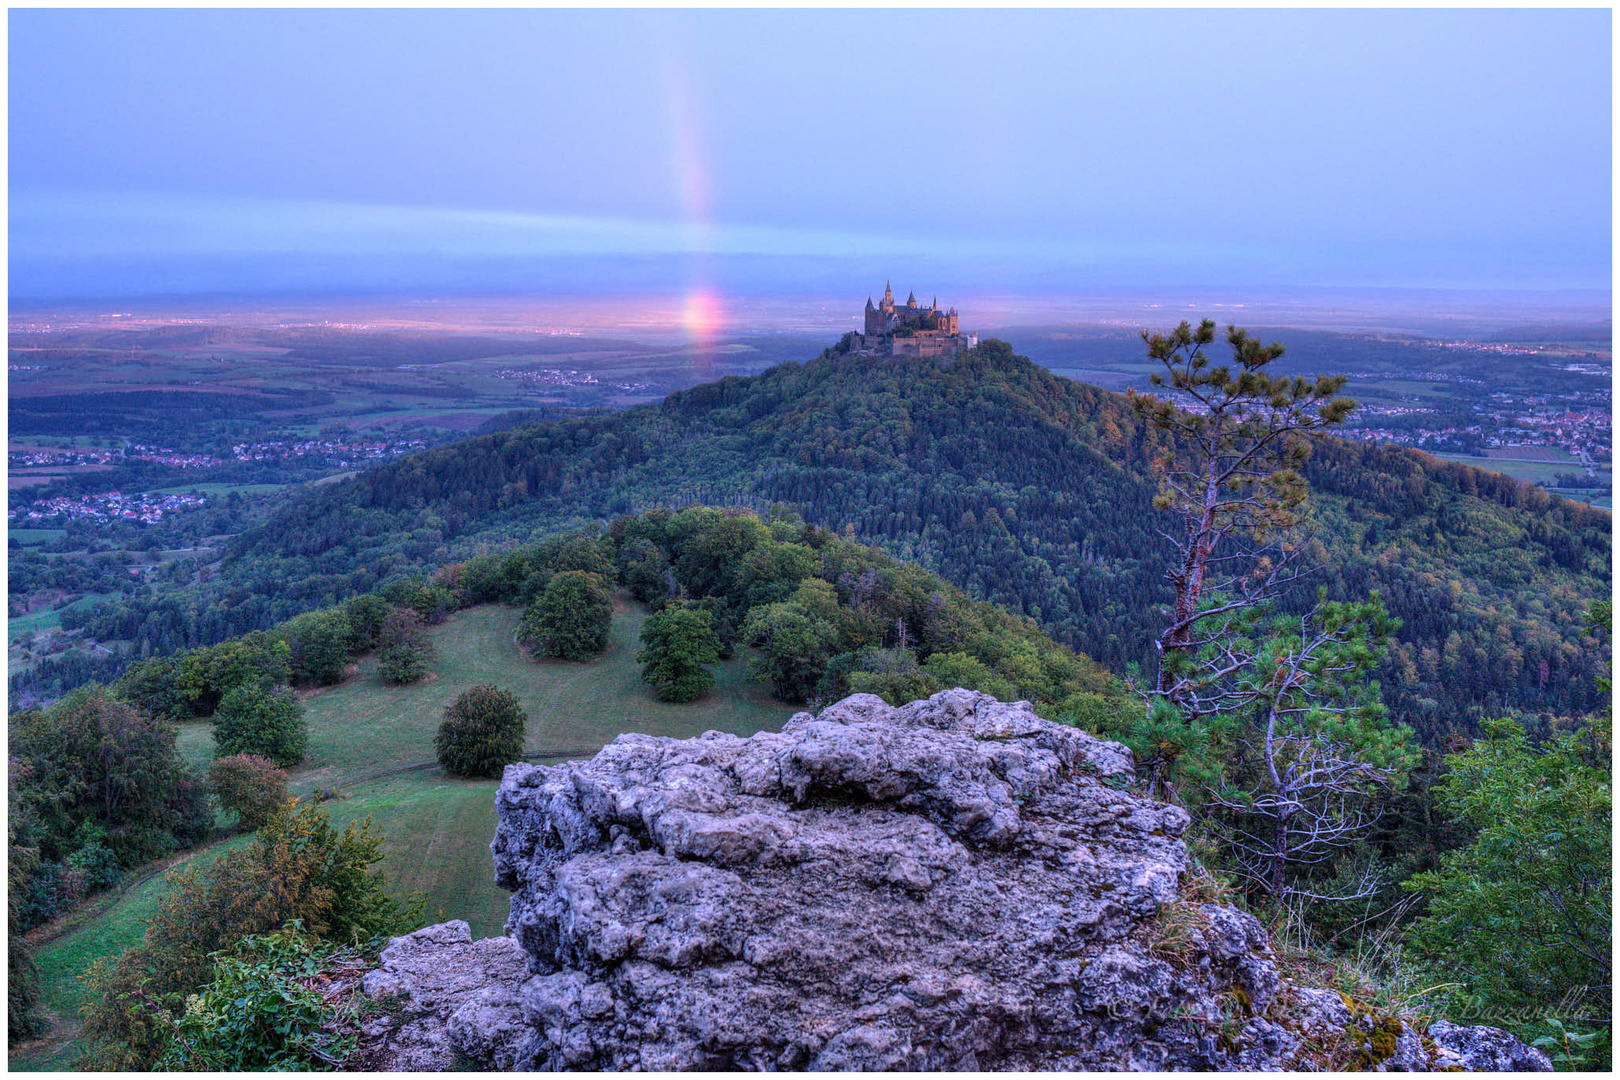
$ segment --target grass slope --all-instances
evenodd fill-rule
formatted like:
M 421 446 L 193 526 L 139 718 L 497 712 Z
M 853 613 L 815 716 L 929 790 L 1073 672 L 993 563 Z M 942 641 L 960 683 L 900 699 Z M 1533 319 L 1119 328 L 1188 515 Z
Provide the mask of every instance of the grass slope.
M 495 781 L 463 781 L 447 776 L 436 763 L 433 741 L 446 706 L 463 691 L 478 683 L 493 683 L 517 694 L 529 716 L 526 756 L 551 761 L 588 756 L 620 733 L 632 731 L 683 738 L 718 729 L 743 735 L 780 727 L 793 711 L 746 675 L 743 657 L 718 666 L 716 688 L 700 702 L 682 705 L 658 702 L 634 662 L 646 610 L 622 597 L 617 600 L 609 647 L 591 663 L 533 662 L 521 653 L 512 637 L 522 612 L 494 604 L 460 612 L 430 632 L 438 652 L 431 680 L 409 687 L 385 687 L 377 676 L 375 657 L 366 657 L 348 682 L 304 696 L 310 738 L 308 763 L 291 775 L 291 789 L 302 797 L 329 790 L 339 795 L 323 804 L 338 828 L 370 816 L 386 837 L 383 871 L 395 894 L 421 893 L 428 922 L 465 919 L 476 937 L 500 934 L 507 915 L 509 894 L 494 885 L 489 845 L 495 829 Z M 36 952 L 53 1033 L 10 1056 L 13 1070 L 53 1070 L 71 1067 L 83 993 L 77 977 L 92 961 L 138 944 L 147 919 L 167 889 L 161 872 L 138 885 L 92 904 L 65 923 L 39 931 L 54 936 Z M 212 724 L 202 721 L 182 726 L 178 741 L 182 756 L 204 769 L 213 756 Z M 241 837 L 193 856 L 202 860 L 249 841 Z
M 168 891 L 166 870 L 191 863 L 206 865 L 227 851 L 248 844 L 250 837 L 240 836 L 147 871 L 116 892 L 105 895 L 66 916 L 36 929 L 27 936 L 35 947 L 34 959 L 40 970 L 42 1011 L 49 1028 L 44 1037 L 18 1046 L 8 1056 L 11 1071 L 54 1071 L 70 1068 L 79 1049 L 75 1042 L 80 1027 L 79 1010 L 86 997 L 79 975 L 96 959 L 117 954 L 140 943 L 147 923 Z

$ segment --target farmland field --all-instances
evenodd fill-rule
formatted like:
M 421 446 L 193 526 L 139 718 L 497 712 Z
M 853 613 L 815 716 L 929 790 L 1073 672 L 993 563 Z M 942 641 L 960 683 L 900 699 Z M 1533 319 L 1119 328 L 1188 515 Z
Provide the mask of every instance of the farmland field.
M 1576 460 L 1526 460 L 1522 459 L 1451 454 L 1438 454 L 1443 459 L 1507 475 L 1528 482 L 1551 486 L 1558 475 L 1584 475 L 1585 470 Z M 1599 482 L 1609 480 L 1612 474 L 1611 466 L 1603 465 L 1596 470 Z

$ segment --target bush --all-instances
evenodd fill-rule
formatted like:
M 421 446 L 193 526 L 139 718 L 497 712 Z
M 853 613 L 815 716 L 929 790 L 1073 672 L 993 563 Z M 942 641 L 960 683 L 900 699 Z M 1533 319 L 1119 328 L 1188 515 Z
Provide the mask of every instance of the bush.
M 123 879 L 124 869 L 117 855 L 107 843 L 106 829 L 97 822 L 87 821 L 80 824 L 74 835 L 75 849 L 64 862 L 64 872 L 72 872 L 79 880 L 86 895 L 113 887 Z
M 584 662 L 602 651 L 606 644 L 612 620 L 612 598 L 599 574 L 570 569 L 553 575 L 540 595 L 530 605 L 520 622 L 518 640 L 543 656 Z
M 429 665 L 435 657 L 435 649 L 426 634 L 426 625 L 421 616 L 409 608 L 396 608 L 388 613 L 381 623 L 377 639 L 381 649 L 378 656 L 380 678 L 386 685 L 405 685 L 419 681 L 428 674 Z
M 350 628 L 350 648 L 357 654 L 368 652 L 377 647 L 383 622 L 391 610 L 390 605 L 380 596 L 374 593 L 368 593 L 352 598 L 344 608 Z
M 306 933 L 323 940 L 365 940 L 406 931 L 419 920 L 419 904 L 406 909 L 387 895 L 382 875 L 369 869 L 382 858 L 382 836 L 373 831 L 370 818 L 339 833 L 317 806 L 290 801 L 264 826 L 251 846 L 227 853 L 202 867 L 190 866 L 168 873 L 171 889 L 148 924 L 142 946 L 96 962 L 86 974 L 85 1034 L 91 1045 L 80 1065 L 94 1070 L 147 1070 L 165 1054 L 173 1031 L 186 1006 L 186 997 L 214 977 L 213 954 L 232 947 L 245 936 L 270 932 L 297 921 Z
M 436 739 L 437 759 L 452 774 L 469 777 L 499 777 L 505 765 L 518 760 L 522 753 L 527 717 L 514 694 L 490 685 L 478 685 L 463 693 L 445 710 L 444 719 Z
M 377 631 L 376 644 L 380 647 L 385 648 L 425 637 L 427 624 L 421 615 L 411 608 L 403 607 L 395 607 L 388 611 L 382 620 Z
M 1428 910 L 1407 932 L 1421 959 L 1452 978 L 1461 973 L 1474 1006 L 1521 1018 L 1609 1016 L 1611 1011 L 1612 897 L 1612 729 L 1609 717 L 1590 717 L 1582 728 L 1534 743 L 1521 724 L 1510 718 L 1483 721 L 1484 735 L 1467 750 L 1447 756 L 1448 775 L 1437 787 L 1439 808 L 1475 829 L 1472 843 L 1443 855 L 1439 868 L 1408 878 L 1402 888 L 1428 894 Z M 1606 1037 L 1590 1050 L 1602 1063 L 1581 1066 L 1607 1070 L 1610 1047 Z M 1511 1026 L 1523 1039 L 1542 1032 L 1523 1020 Z
M 336 1014 L 319 993 L 302 983 L 318 973 L 339 954 L 355 955 L 353 948 L 322 945 L 301 931 L 296 922 L 277 932 L 244 938 L 230 955 L 219 955 L 214 963 L 211 981 L 187 1003 L 186 1010 L 169 1034 L 166 1050 L 153 1066 L 159 1071 L 302 1071 L 334 1068 L 354 1047 L 353 1035 L 337 1035 L 327 1027 Z
M 655 686 L 660 700 L 675 702 L 692 702 L 707 693 L 715 683 L 714 673 L 704 666 L 719 662 L 720 641 L 714 630 L 713 616 L 706 610 L 673 607 L 651 615 L 644 625 L 641 635 L 643 646 L 637 657 L 645 681 Z
M 849 675 L 848 682 L 851 693 L 875 694 L 891 705 L 899 706 L 931 696 L 942 688 L 934 672 L 919 665 L 915 653 L 909 649 L 884 649 L 870 648 L 862 651 L 857 661 L 858 667 Z
M 812 693 L 822 678 L 832 657 L 839 651 L 840 629 L 813 606 L 814 592 L 801 589 L 794 595 L 805 594 L 804 598 L 760 606 L 750 610 L 743 631 L 743 638 L 761 652 L 748 663 L 753 678 L 771 683 L 778 698 L 789 701 L 803 701 Z
M 403 584 L 394 589 L 390 598 L 417 613 L 427 625 L 439 625 L 456 606 L 455 596 L 444 587 L 418 581 Z
M 630 542 L 621 553 L 619 561 L 621 578 L 636 599 L 647 604 L 661 603 L 671 592 L 671 574 L 669 561 L 664 552 L 649 540 L 637 539 Z
M 28 929 L 23 920 L 24 897 L 37 865 L 37 852 L 29 846 L 32 830 L 32 815 L 25 812 L 19 802 L 18 781 L 26 772 L 14 760 L 9 768 L 8 799 L 8 1021 L 7 1028 L 8 1046 L 35 1036 L 45 1028 L 37 1012 L 40 984 L 39 973 L 22 935 Z
M 210 767 L 207 778 L 209 788 L 226 811 L 237 813 L 238 827 L 244 830 L 256 830 L 271 820 L 289 798 L 285 774 L 270 759 L 254 754 L 239 754 L 216 759 Z
M 8 1023 L 7 1027 L 8 1047 L 34 1037 L 44 1032 L 45 1025 L 37 1013 L 40 987 L 39 973 L 29 949 L 18 932 L 14 930 L 8 934 Z
M 214 735 L 217 755 L 255 754 L 268 758 L 278 766 L 285 768 L 298 764 L 304 758 L 307 742 L 307 729 L 303 708 L 296 695 L 289 688 L 258 685 L 243 685 L 235 688 L 225 695 L 215 713 Z
M 157 719 L 178 722 L 194 718 L 192 704 L 178 683 L 182 656 L 170 655 L 132 663 L 114 685 L 117 695 Z
M 381 681 L 388 685 L 406 685 L 421 681 L 429 672 L 429 665 L 434 655 L 432 644 L 423 637 L 404 641 L 381 650 L 378 656 L 378 668 Z
M 929 656 L 924 666 L 941 688 L 959 687 L 987 693 L 1000 700 L 1009 702 L 1016 699 L 1016 690 L 1007 680 L 997 675 L 980 660 L 966 653 L 958 652 L 939 652 Z

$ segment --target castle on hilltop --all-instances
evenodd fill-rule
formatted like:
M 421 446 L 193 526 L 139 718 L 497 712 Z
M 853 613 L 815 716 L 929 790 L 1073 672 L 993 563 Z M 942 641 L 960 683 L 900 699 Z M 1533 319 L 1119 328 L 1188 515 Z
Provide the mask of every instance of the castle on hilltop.
M 863 333 L 852 336 L 851 346 L 858 351 L 899 356 L 935 357 L 954 356 L 959 352 L 977 345 L 977 334 L 964 335 L 959 332 L 957 309 L 942 311 L 935 300 L 928 309 L 921 307 L 913 292 L 903 307 L 895 304 L 890 285 L 886 282 L 882 303 L 875 305 L 869 296 L 866 304 Z

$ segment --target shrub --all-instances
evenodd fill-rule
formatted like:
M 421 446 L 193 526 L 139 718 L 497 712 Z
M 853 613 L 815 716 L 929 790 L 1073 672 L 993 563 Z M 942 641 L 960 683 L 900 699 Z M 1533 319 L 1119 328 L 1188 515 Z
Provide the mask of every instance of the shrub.
M 395 607 L 390 610 L 383 619 L 378 630 L 377 643 L 379 647 L 387 647 L 407 641 L 420 639 L 425 636 L 427 625 L 421 615 L 411 608 Z
M 938 652 L 929 656 L 924 666 L 941 688 L 959 687 L 987 693 L 1003 701 L 1013 701 L 1017 692 L 1007 680 L 997 675 L 979 659 L 966 653 L 958 652 Z
M 1428 910 L 1407 932 L 1421 959 L 1446 973 L 1462 972 L 1475 1005 L 1516 1017 L 1583 1016 L 1608 1016 L 1611 1010 L 1612 860 L 1612 724 L 1607 716 L 1589 718 L 1582 728 L 1534 743 L 1519 722 L 1510 718 L 1483 721 L 1483 736 L 1466 750 L 1447 756 L 1448 775 L 1437 787 L 1439 807 L 1476 830 L 1470 844 L 1444 854 L 1438 868 L 1414 875 L 1402 885 L 1407 891 L 1428 893 Z M 1522 1020 L 1512 1026 L 1523 1038 L 1542 1032 Z M 1610 1047 L 1606 1036 L 1593 1053 L 1606 1060 Z
M 41 1032 L 44 1026 L 37 1012 L 40 984 L 39 971 L 22 936 L 28 927 L 24 923 L 24 899 L 37 866 L 37 853 L 30 845 L 33 819 L 19 803 L 18 781 L 26 776 L 25 770 L 13 760 L 8 771 L 8 1021 L 7 1028 L 8 1046 L 33 1037 Z
M 671 592 L 671 576 L 669 560 L 662 550 L 646 539 L 637 539 L 630 542 L 621 553 L 619 561 L 621 578 L 636 599 L 647 604 L 661 603 Z
M 743 631 L 744 640 L 760 649 L 760 654 L 750 660 L 749 669 L 754 678 L 771 683 L 777 696 L 783 700 L 798 701 L 806 699 L 819 683 L 837 649 L 841 634 L 837 625 L 799 599 L 795 599 L 756 607 L 749 612 Z
M 385 648 L 378 653 L 378 669 L 381 680 L 388 685 L 408 685 L 419 681 L 429 673 L 429 665 L 434 655 L 433 647 L 425 637 L 405 640 Z
M 920 666 L 913 650 L 900 648 L 884 649 L 870 648 L 862 651 L 858 659 L 858 668 L 849 675 L 849 687 L 852 693 L 876 694 L 889 704 L 897 706 L 928 697 L 940 690 L 941 686 L 933 672 Z
M 124 869 L 117 855 L 107 843 L 107 832 L 101 824 L 93 821 L 84 821 L 74 833 L 75 850 L 64 860 L 64 872 L 71 872 L 77 876 L 85 894 L 104 890 L 112 887 L 122 880 Z
M 382 875 L 369 869 L 382 858 L 382 836 L 374 831 L 369 818 L 338 833 L 318 806 L 289 801 L 261 830 L 251 846 L 229 852 L 202 867 L 189 866 L 169 872 L 170 890 L 149 922 L 141 946 L 96 962 L 86 975 L 85 1033 L 91 1044 L 81 1066 L 105 1070 L 146 1070 L 163 1057 L 187 996 L 213 978 L 213 954 L 230 948 L 247 935 L 268 933 L 297 921 L 306 933 L 323 940 L 364 940 L 405 931 L 419 919 L 420 904 L 405 908 L 387 895 Z
M 339 1035 L 327 1028 L 335 1013 L 318 992 L 301 982 L 320 972 L 338 953 L 354 954 L 353 948 L 320 944 L 293 923 L 278 932 L 245 937 L 230 955 L 216 954 L 211 981 L 186 1003 L 186 1010 L 168 1034 L 166 1050 L 153 1066 L 159 1071 L 302 1071 L 335 1067 L 354 1047 L 353 1035 Z
M 568 570 L 553 575 L 542 592 L 526 610 L 519 627 L 517 639 L 543 656 L 578 661 L 589 660 L 605 647 L 612 621 L 612 599 L 600 575 L 580 570 Z
M 208 771 L 208 786 L 225 811 L 237 813 L 238 827 L 244 830 L 256 830 L 271 820 L 289 797 L 285 774 L 269 759 L 258 755 L 245 753 L 216 759 Z
M 8 1022 L 7 1027 L 8 1047 L 43 1033 L 44 1025 L 37 1012 L 41 978 L 30 951 L 15 928 L 8 935 Z
M 296 695 L 289 688 L 258 685 L 243 685 L 235 688 L 225 695 L 215 713 L 214 735 L 217 755 L 255 754 L 266 757 L 284 769 L 303 761 L 307 742 L 307 729 L 303 708 Z
M 146 712 L 154 718 L 177 722 L 194 718 L 192 703 L 178 683 L 182 657 L 178 654 L 133 662 L 113 686 L 118 696 Z
M 377 647 L 383 623 L 392 608 L 381 596 L 374 593 L 366 593 L 351 599 L 344 608 L 350 631 L 350 648 L 357 654 L 368 652 Z
M 643 646 L 637 657 L 645 681 L 655 686 L 660 700 L 675 702 L 691 702 L 709 691 L 715 683 L 715 676 L 705 665 L 718 663 L 720 643 L 714 629 L 713 617 L 708 611 L 692 608 L 673 607 L 651 615 L 644 625 L 641 635 Z
M 514 694 L 485 683 L 462 693 L 446 710 L 436 741 L 438 761 L 452 774 L 469 777 L 499 777 L 505 765 L 517 760 L 522 753 L 527 717 Z

